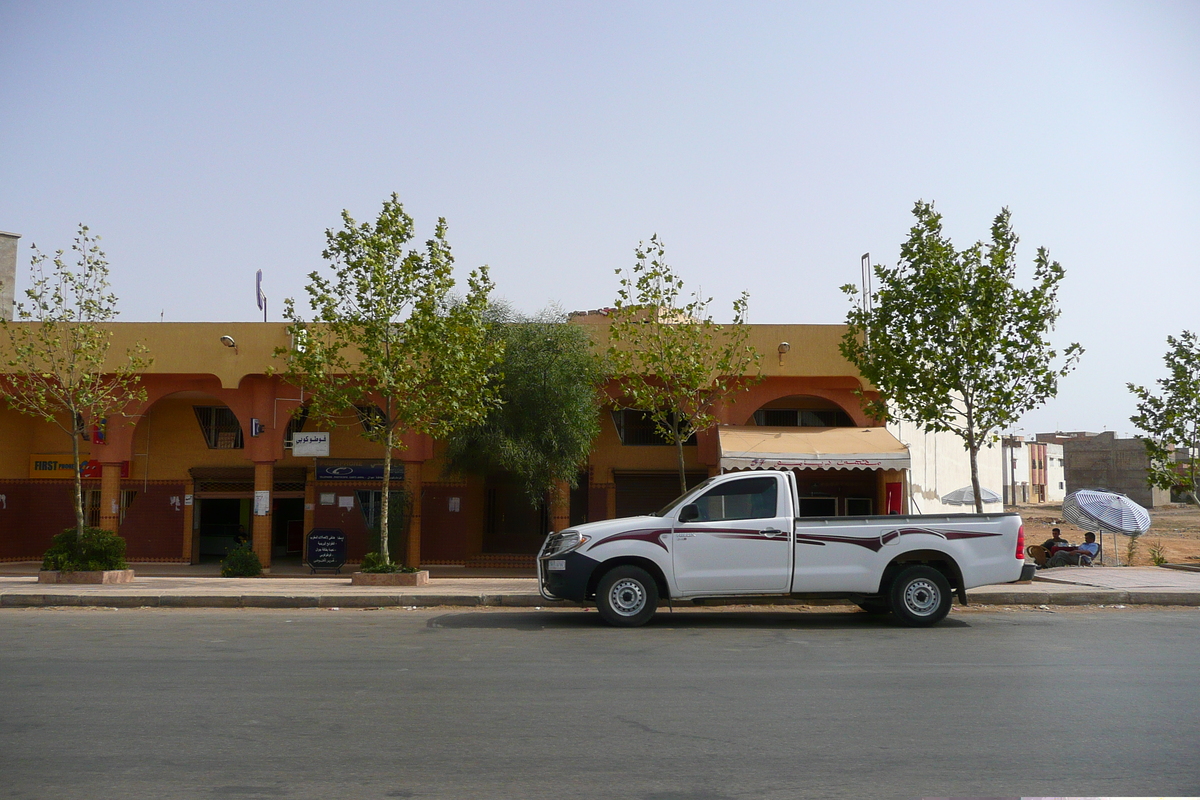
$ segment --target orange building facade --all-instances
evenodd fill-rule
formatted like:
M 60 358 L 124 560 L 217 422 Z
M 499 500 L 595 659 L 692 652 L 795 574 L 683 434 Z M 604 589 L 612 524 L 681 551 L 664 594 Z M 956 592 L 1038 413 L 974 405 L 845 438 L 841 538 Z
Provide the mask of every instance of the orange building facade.
M 380 447 L 361 438 L 355 418 L 322 432 L 303 419 L 304 392 L 271 373 L 282 367 L 273 351 L 292 345 L 283 323 L 113 323 L 115 354 L 136 341 L 145 344 L 154 363 L 140 377 L 147 399 L 92 426 L 85 442 L 85 499 L 90 522 L 117 531 L 126 539 L 128 560 L 188 563 L 217 560 L 242 536 L 250 542 L 264 565 L 302 561 L 305 533 L 333 527 L 345 533 L 351 563 L 378 545 Z M 394 557 L 422 565 L 528 566 L 547 531 L 580 522 L 648 512 L 665 504 L 679 492 L 676 449 L 657 441 L 639 413 L 603 408 L 600 435 L 574 489 L 564 486 L 542 507 L 529 503 L 504 475 L 457 475 L 446 472 L 441 443 L 422 435 L 408 435 L 396 453 L 396 481 L 410 497 L 405 535 Z M 827 428 L 880 429 L 880 424 L 861 413 L 859 392 L 871 392 L 837 350 L 844 326 L 766 325 L 751 328 L 751 342 L 763 354 L 763 380 L 716 410 L 721 426 L 701 433 L 684 448 L 689 485 L 723 469 L 723 431 L 764 429 L 792 441 Z M 0 408 L 0 561 L 39 560 L 53 535 L 73 525 L 69 441 L 56 426 Z M 820 455 L 796 468 L 800 492 L 814 517 L 907 511 L 906 473 L 899 462 L 878 462 L 847 452 Z M 316 439 L 320 455 L 297 455 L 297 442 Z M 604 321 L 587 317 L 577 320 L 603 339 Z

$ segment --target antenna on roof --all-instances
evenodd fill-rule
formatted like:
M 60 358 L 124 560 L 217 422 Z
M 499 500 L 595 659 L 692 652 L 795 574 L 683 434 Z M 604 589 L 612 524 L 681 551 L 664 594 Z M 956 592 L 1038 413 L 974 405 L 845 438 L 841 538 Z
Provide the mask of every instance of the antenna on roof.
M 263 311 L 263 321 L 267 322 L 267 297 L 263 292 L 261 287 L 262 281 L 262 271 L 260 268 L 256 274 L 256 297 L 258 308 Z
M 862 254 L 861 260 L 862 280 L 862 306 L 864 313 L 870 313 L 872 309 L 872 289 L 870 256 L 869 252 Z

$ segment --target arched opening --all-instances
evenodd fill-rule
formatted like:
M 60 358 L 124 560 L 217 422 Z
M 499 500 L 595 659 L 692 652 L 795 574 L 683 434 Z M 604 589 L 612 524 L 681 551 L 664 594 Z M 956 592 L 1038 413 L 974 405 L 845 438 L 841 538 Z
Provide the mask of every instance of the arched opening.
M 118 528 L 133 559 L 218 561 L 232 548 L 250 537 L 253 500 L 253 466 L 247 466 L 244 454 L 246 432 L 234 411 L 215 395 L 203 391 L 189 390 L 167 393 L 155 399 L 139 416 L 132 438 L 130 477 L 122 480 L 122 498 L 131 493 L 132 499 Z
M 743 426 L 725 426 L 716 431 L 721 470 L 783 469 L 794 473 L 799 501 L 796 515 L 806 517 L 864 516 L 900 512 L 892 497 L 909 463 L 908 449 L 882 426 L 862 426 L 848 410 L 832 399 L 814 394 L 794 394 L 772 399 L 757 408 Z

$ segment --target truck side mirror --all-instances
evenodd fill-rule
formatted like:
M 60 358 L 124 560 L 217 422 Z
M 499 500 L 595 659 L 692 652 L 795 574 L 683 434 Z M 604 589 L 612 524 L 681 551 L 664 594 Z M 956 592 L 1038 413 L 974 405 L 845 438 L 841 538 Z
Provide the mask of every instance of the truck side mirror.
M 688 504 L 681 507 L 678 517 L 678 521 L 681 523 L 685 523 L 697 520 L 701 517 L 700 516 L 697 506 L 694 504 Z

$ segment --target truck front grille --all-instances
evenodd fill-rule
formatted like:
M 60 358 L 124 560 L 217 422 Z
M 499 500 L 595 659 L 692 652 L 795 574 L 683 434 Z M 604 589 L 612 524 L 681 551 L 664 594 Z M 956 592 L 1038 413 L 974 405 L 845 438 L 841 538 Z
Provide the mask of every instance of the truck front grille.
M 557 533 L 548 536 L 542 550 L 539 554 L 539 557 L 545 557 L 557 551 L 563 538 L 561 534 Z

